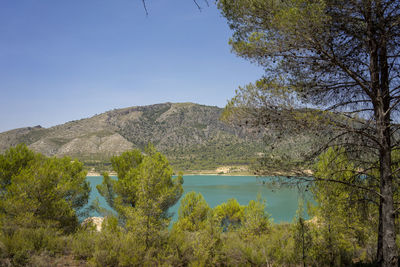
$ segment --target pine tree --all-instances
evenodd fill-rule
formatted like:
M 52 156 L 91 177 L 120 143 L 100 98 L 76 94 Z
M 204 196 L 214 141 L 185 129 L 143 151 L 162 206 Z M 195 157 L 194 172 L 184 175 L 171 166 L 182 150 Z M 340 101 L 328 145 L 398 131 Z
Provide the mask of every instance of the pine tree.
M 237 117 L 242 115 L 253 124 L 276 129 L 282 131 L 312 129 L 323 136 L 328 135 L 328 145 L 341 145 L 361 159 L 358 164 L 364 171 L 375 167 L 378 171 L 375 184 L 364 192 L 379 186 L 375 193 L 379 198 L 379 222 L 378 262 L 384 266 L 397 266 L 397 252 L 395 228 L 395 206 L 393 197 L 397 189 L 398 172 L 392 172 L 393 161 L 391 152 L 399 145 L 398 120 L 400 97 L 399 54 L 400 18 L 400 5 L 398 1 L 390 0 L 352 1 L 318 0 L 313 1 L 299 0 L 280 1 L 274 0 L 219 0 L 218 5 L 234 32 L 230 43 L 233 49 L 238 55 L 257 63 L 265 69 L 265 76 L 257 82 L 240 89 L 228 107 L 228 113 Z

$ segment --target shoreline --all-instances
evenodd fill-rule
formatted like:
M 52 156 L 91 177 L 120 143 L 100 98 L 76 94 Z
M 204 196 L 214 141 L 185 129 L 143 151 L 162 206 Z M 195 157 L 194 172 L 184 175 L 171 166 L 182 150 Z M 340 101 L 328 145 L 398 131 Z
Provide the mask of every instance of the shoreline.
M 186 172 L 188 173 L 183 172 L 182 176 L 194 176 L 198 175 L 211 176 L 258 176 L 251 173 L 221 173 L 203 172 Z
M 86 175 L 86 177 L 93 177 L 102 176 L 100 172 L 90 171 L 88 171 Z M 108 172 L 109 176 L 115 176 L 118 174 L 115 172 Z
M 251 174 L 221 174 L 203 173 L 195 173 L 197 174 L 191 173 L 184 173 L 181 175 L 186 176 L 246 176 L 257 177 L 257 175 Z M 102 175 L 101 174 L 91 173 L 85 176 L 88 177 L 102 177 Z M 176 176 L 178 174 L 173 174 L 173 176 Z M 118 176 L 116 175 L 109 175 L 112 176 Z M 273 176 L 272 174 L 271 176 Z
M 257 175 L 250 173 L 226 173 L 222 174 L 218 173 L 201 172 L 197 173 L 190 172 L 186 173 L 182 173 L 183 176 L 240 176 L 259 177 L 270 177 L 289 176 L 301 176 L 299 175 L 292 174 L 286 173 L 274 173 L 262 175 Z M 86 175 L 86 177 L 101 177 L 103 176 L 99 173 L 95 172 L 91 172 Z M 117 174 L 115 173 L 109 173 L 110 176 L 117 176 Z M 175 172 L 174 176 L 178 175 Z
M 206 175 L 213 176 L 241 176 L 262 177 L 266 177 L 289 176 L 312 176 L 313 174 L 312 170 L 308 169 L 287 171 L 275 171 L 265 172 L 264 175 L 258 175 L 243 168 L 236 171 L 229 168 L 230 167 L 220 167 L 214 170 L 195 170 L 177 171 L 172 174 L 177 176 L 180 172 L 184 176 Z M 86 177 L 97 177 L 102 176 L 100 172 L 93 170 L 88 171 Z M 117 173 L 113 171 L 107 173 L 111 176 L 117 176 Z
M 255 177 L 258 176 L 250 173 L 223 173 L 225 174 L 206 172 L 202 172 L 196 173 L 190 172 L 186 173 L 184 172 L 181 174 L 184 176 L 194 176 L 198 175 L 211 176 L 253 176 Z M 100 177 L 102 176 L 101 173 L 97 172 L 88 172 L 86 176 L 87 177 Z M 109 173 L 110 176 L 117 176 L 117 174 L 115 173 Z M 175 175 L 179 175 L 176 173 L 172 174 Z

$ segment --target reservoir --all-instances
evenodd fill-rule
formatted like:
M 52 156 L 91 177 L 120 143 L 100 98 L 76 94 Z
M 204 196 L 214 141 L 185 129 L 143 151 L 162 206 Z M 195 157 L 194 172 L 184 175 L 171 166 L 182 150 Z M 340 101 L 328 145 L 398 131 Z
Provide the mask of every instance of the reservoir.
M 188 192 L 193 191 L 201 193 L 209 205 L 212 208 L 232 198 L 236 198 L 241 205 L 247 205 L 250 200 L 256 200 L 259 193 L 262 198 L 266 200 L 267 212 L 272 216 L 274 223 L 287 222 L 291 222 L 295 216 L 300 195 L 297 189 L 293 188 L 288 188 L 272 189 L 263 184 L 260 180 L 253 176 L 231 176 L 209 175 L 185 175 L 183 184 L 184 194 Z M 96 188 L 96 184 L 101 184 L 102 180 L 102 176 L 91 176 L 87 178 L 90 183 L 92 188 L 89 203 L 98 197 L 101 207 L 109 208 L 105 200 L 99 194 Z M 178 214 L 179 202 L 169 210 L 174 213 L 173 221 L 177 220 Z M 98 214 L 94 213 L 90 216 L 101 216 Z

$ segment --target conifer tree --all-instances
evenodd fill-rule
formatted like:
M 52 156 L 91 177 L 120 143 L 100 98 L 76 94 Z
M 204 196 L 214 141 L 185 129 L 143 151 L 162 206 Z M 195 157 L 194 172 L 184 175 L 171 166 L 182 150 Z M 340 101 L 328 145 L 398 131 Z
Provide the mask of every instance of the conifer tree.
M 400 2 L 392 0 L 355 0 L 347 1 L 325 0 L 290 0 L 286 1 L 274 0 L 219 0 L 218 5 L 234 32 L 230 43 L 235 53 L 265 68 L 265 76 L 255 83 L 238 89 L 236 96 L 228 106 L 227 113 L 236 117 L 240 116 L 253 125 L 281 131 L 302 131 L 307 129 L 328 137 L 328 145 L 342 145 L 358 159 L 359 170 L 378 169 L 378 175 L 373 179 L 374 183 L 370 188 L 358 188 L 366 192 L 375 191 L 375 195 L 379 197 L 379 237 L 377 257 L 381 266 L 397 266 L 397 253 L 395 223 L 396 208 L 393 197 L 398 189 L 398 170 L 393 171 L 392 151 L 399 146 L 399 123 L 400 83 L 399 70 Z
M 155 150 L 154 146 L 149 145 L 144 152 L 137 150 L 125 152 L 119 156 L 112 158 L 112 165 L 118 176 L 117 180 L 113 180 L 106 174 L 104 175 L 103 184 L 96 186 L 100 194 L 105 197 L 108 203 L 118 214 L 124 227 L 133 234 L 145 250 L 160 241 L 159 235 L 161 230 L 166 229 L 170 221 L 171 215 L 167 210 L 178 201 L 183 192 L 182 184 L 184 180 L 180 174 L 177 178 L 172 178 L 173 172 L 165 156 Z
M 26 146 L 22 144 L 8 150 L 2 155 L 0 155 L 0 177 L 1 181 L 0 208 L 0 223 L 2 230 L 11 233 L 21 227 L 31 228 L 46 227 L 53 227 L 69 232 L 73 231 L 78 224 L 78 220 L 79 210 L 83 208 L 87 203 L 90 191 L 90 187 L 86 179 L 86 173 L 83 169 L 83 164 L 77 161 L 74 161 L 67 157 L 59 159 L 57 158 L 48 158 L 40 154 L 30 151 Z

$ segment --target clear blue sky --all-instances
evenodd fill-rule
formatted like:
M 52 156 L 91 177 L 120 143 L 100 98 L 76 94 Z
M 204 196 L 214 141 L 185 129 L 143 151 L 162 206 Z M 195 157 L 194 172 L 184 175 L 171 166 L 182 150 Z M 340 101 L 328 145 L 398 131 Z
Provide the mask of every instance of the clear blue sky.
M 147 0 L 149 14 L 147 18 L 140 0 L 0 0 L 0 132 L 15 128 L 39 125 L 49 127 L 72 120 L 88 117 L 116 108 L 167 102 L 192 102 L 223 107 L 239 85 L 244 85 L 257 79 L 263 74 L 262 69 L 233 54 L 228 43 L 231 32 L 225 20 L 220 14 L 212 1 L 200 12 L 191 0 Z

